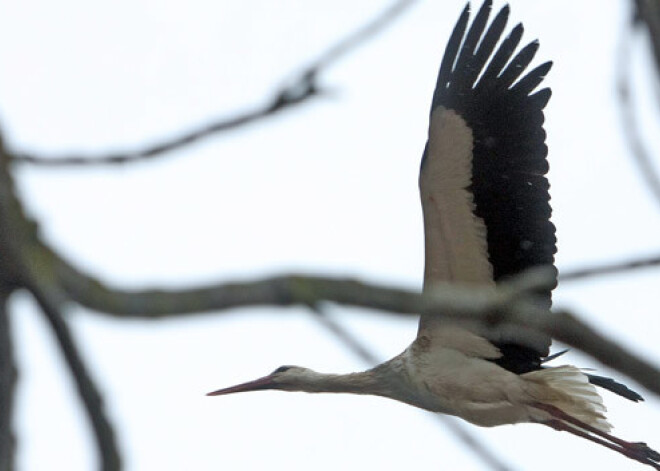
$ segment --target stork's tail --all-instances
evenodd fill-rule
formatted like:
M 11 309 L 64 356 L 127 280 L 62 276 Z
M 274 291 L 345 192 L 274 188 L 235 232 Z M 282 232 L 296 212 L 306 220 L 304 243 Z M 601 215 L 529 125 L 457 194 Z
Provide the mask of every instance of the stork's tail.
M 591 374 L 586 374 L 590 383 L 608 390 L 623 397 L 635 402 L 644 401 L 643 397 L 636 392 L 630 389 L 626 386 L 610 378 Z
M 546 368 L 521 375 L 525 379 L 529 381 L 530 387 L 529 393 L 534 396 L 536 401 L 554 406 L 568 415 L 604 432 L 609 432 L 612 427 L 607 421 L 605 415 L 606 409 L 601 398 L 596 389 L 590 382 L 589 377 L 578 368 L 566 365 L 557 367 Z
M 618 382 L 611 378 L 585 373 L 588 378 L 590 383 L 610 391 L 625 398 L 635 402 L 644 401 L 643 397 L 623 384 Z M 541 363 L 546 363 L 553 360 L 569 351 L 567 348 L 563 350 L 546 357 L 541 360 Z

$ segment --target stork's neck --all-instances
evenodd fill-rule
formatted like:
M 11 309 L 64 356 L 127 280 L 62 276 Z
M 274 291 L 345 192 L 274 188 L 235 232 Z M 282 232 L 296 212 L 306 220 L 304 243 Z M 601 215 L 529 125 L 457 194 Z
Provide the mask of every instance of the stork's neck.
M 382 395 L 384 387 L 378 376 L 374 374 L 374 370 L 347 374 L 328 374 L 313 372 L 308 372 L 300 382 L 299 389 L 306 392 L 350 393 L 357 394 L 361 394 Z
M 350 393 L 382 396 L 406 402 L 411 401 L 407 398 L 412 392 L 403 362 L 400 357 L 396 357 L 391 360 L 367 371 L 340 375 L 309 372 L 299 390 L 311 392 Z

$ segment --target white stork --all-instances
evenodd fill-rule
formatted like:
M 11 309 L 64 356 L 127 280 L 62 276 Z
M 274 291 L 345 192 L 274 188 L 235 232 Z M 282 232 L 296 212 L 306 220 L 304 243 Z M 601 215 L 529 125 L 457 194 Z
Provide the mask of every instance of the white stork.
M 522 76 L 538 49 L 537 40 L 526 45 L 514 56 L 524 28 L 519 23 L 497 47 L 508 18 L 509 8 L 504 6 L 486 29 L 492 1 L 486 0 L 468 30 L 469 4 L 464 9 L 450 37 L 441 65 L 432 101 L 428 139 L 422 159 L 419 181 L 425 228 L 425 256 L 424 291 L 441 281 L 493 287 L 501 280 L 537 265 L 553 265 L 556 239 L 549 202 L 543 109 L 551 96 L 550 88 L 534 91 L 552 66 L 548 61 Z M 551 337 L 514 328 L 486 327 L 480 324 L 448 322 L 437 316 L 422 316 L 417 338 L 403 353 L 368 371 L 343 375 L 323 374 L 298 366 L 282 366 L 263 378 L 209 393 L 214 396 L 240 392 L 273 389 L 291 391 L 367 394 L 387 397 L 430 411 L 458 416 L 476 425 L 489 426 L 518 423 L 538 423 L 588 439 L 660 470 L 660 454 L 640 442 L 628 442 L 611 435 L 602 400 L 594 385 L 600 386 L 636 402 L 643 398 L 613 379 L 586 374 L 574 366 L 547 367 Z M 540 293 L 540 302 L 550 308 L 551 292 Z

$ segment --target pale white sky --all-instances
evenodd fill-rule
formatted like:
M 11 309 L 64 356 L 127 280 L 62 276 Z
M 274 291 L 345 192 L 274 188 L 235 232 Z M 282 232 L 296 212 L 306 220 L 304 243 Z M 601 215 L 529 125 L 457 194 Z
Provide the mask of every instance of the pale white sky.
M 381 36 L 330 69 L 321 79 L 334 93 L 269 121 L 207 140 L 161 160 L 118 168 L 64 170 L 20 168 L 17 176 L 22 195 L 48 241 L 87 271 L 121 287 L 176 286 L 290 271 L 354 275 L 372 281 L 420 288 L 422 272 L 422 222 L 416 182 L 434 79 L 447 38 L 464 1 L 420 2 Z M 130 148 L 262 102 L 303 63 L 387 5 L 385 1 L 215 1 L 0 1 L 0 121 L 6 141 L 15 148 L 51 155 Z M 130 470 L 391 469 L 419 468 L 477 470 L 485 468 L 427 413 L 379 398 L 269 392 L 208 399 L 206 391 L 263 375 L 281 364 L 299 364 L 327 372 L 347 372 L 364 367 L 302 309 L 261 308 L 159 322 L 121 321 L 73 308 L 70 322 L 103 393 Z M 539 62 L 550 58 L 556 63 L 547 80 L 554 93 L 546 113 L 554 215 L 559 237 L 558 267 L 573 268 L 657 251 L 660 213 L 638 177 L 621 134 L 614 88 L 615 50 L 629 1 L 512 1 L 512 22 L 524 21 L 527 40 L 540 39 Z M 20 368 L 18 399 L 19 469 L 94 470 L 96 458 L 85 418 L 49 332 L 28 297 L 15 298 L 13 315 Z M 585 319 L 660 364 L 657 271 L 648 271 L 559 287 L 555 304 L 577 309 Z M 592 444 L 533 424 L 482 429 L 465 426 L 516 469 L 633 469 L 636 464 Z M 414 338 L 415 321 L 331 306 L 327 309 L 384 358 L 400 352 Z M 660 402 L 648 394 L 646 403 L 634 404 L 604 392 L 616 433 L 659 447 Z M 646 43 L 637 39 L 632 59 L 639 99 L 653 120 Z M 565 359 L 581 366 L 600 367 L 594 360 L 571 352 Z M 657 122 L 644 131 L 651 138 L 658 133 Z

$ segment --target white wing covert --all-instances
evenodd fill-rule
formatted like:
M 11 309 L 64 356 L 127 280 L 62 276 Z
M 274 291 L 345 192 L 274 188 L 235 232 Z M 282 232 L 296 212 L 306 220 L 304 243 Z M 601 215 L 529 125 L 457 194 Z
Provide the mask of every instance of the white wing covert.
M 422 160 L 419 180 L 425 227 L 425 291 L 439 281 L 493 286 L 500 281 L 534 266 L 553 265 L 556 248 L 555 228 L 550 220 L 549 185 L 545 175 L 548 170 L 543 110 L 551 95 L 550 89 L 535 90 L 550 69 L 552 62 L 546 62 L 521 77 L 538 49 L 538 41 L 531 42 L 514 55 L 524 30 L 519 23 L 496 49 L 510 13 L 507 5 L 503 7 L 486 29 L 492 1 L 485 1 L 468 30 L 469 5 L 465 8 L 451 35 L 440 68 L 430 114 L 429 136 Z M 538 369 L 543 358 L 549 354 L 550 338 L 523 328 L 492 328 L 466 323 L 469 330 L 487 339 L 503 353 L 496 363 L 518 374 Z M 439 318 L 426 316 L 421 319 L 419 335 L 442 338 L 446 325 Z M 550 307 L 551 292 L 539 293 L 539 303 Z

